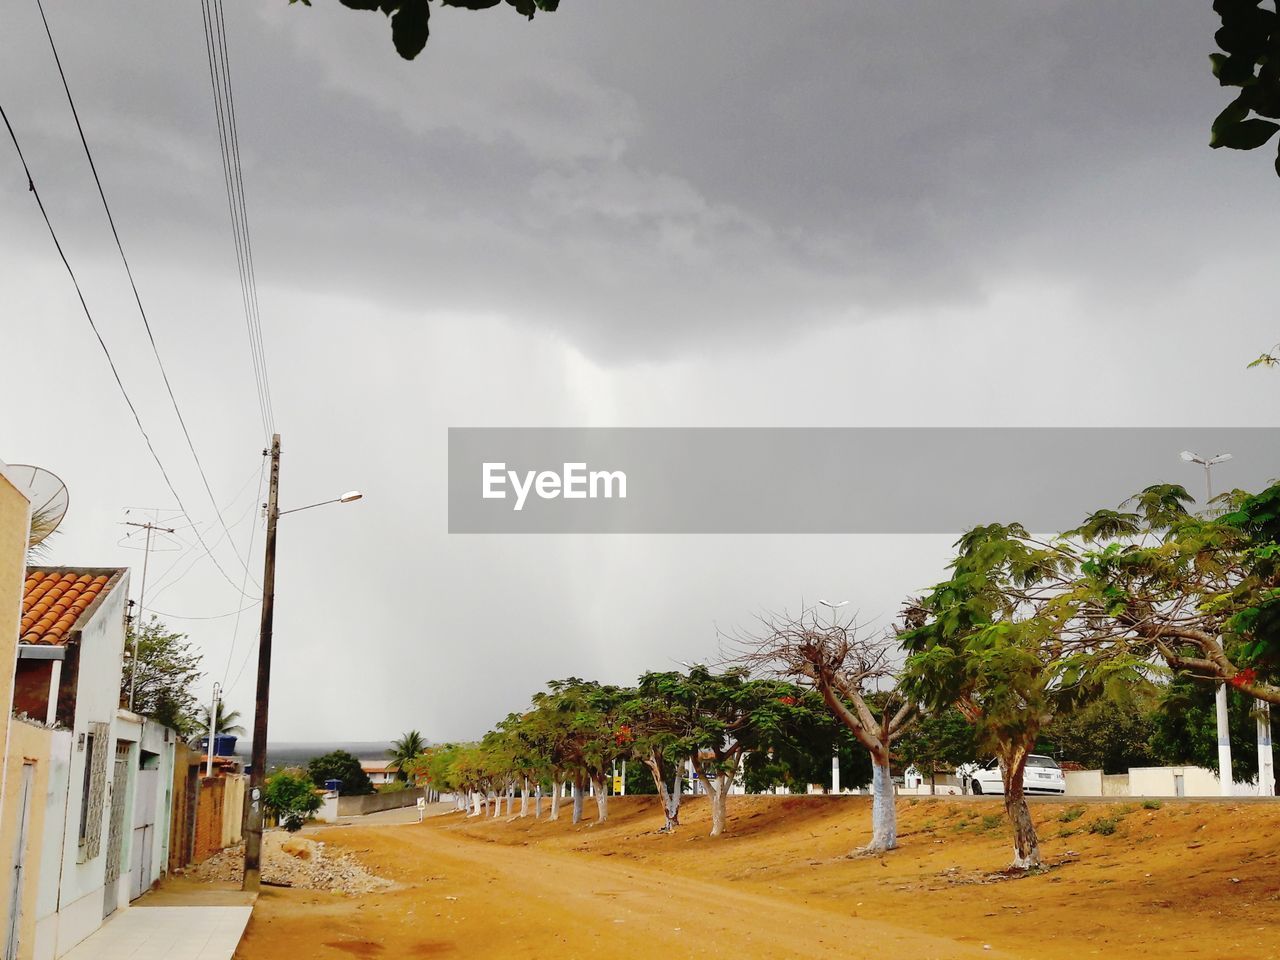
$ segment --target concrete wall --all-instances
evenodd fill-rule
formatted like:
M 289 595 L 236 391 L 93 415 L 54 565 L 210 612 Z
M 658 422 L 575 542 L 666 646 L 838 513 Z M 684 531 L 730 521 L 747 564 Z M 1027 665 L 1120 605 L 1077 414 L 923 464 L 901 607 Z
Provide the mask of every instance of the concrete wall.
M 1195 766 L 1166 766 L 1162 767 L 1131 768 L 1127 774 L 1105 775 L 1100 770 L 1072 771 L 1066 774 L 1068 796 L 1161 797 L 1215 797 L 1220 795 L 1218 776 L 1211 770 Z M 1256 786 L 1236 783 L 1232 795 L 1243 796 L 1256 795 Z
M 425 790 L 420 788 L 360 796 L 339 796 L 337 804 L 336 815 L 342 817 L 366 815 L 370 813 L 416 805 L 418 797 L 425 797 Z
M 50 782 L 55 738 L 59 736 L 53 730 L 25 721 L 14 721 L 10 730 L 7 775 L 12 794 L 4 830 L 0 832 L 0 848 L 6 856 L 0 858 L 0 875 L 5 881 L 0 887 L 4 905 L 0 916 L 7 916 L 13 890 L 10 884 L 16 882 L 14 856 L 18 854 L 18 830 L 24 828 L 20 821 L 20 792 L 24 781 L 24 767 L 30 764 L 30 778 L 25 827 L 25 842 L 21 851 L 23 870 L 22 887 L 18 892 L 18 960 L 29 960 L 35 956 L 40 885 L 42 876 L 57 872 L 42 861 L 46 828 L 60 826 L 58 805 L 49 803 Z M 69 737 L 62 735 L 61 740 L 69 743 Z M 5 927 L 0 939 L 8 933 Z
M 243 775 L 227 775 L 222 778 L 224 782 L 223 816 L 220 843 L 223 848 L 237 844 L 241 841 L 243 821 L 245 795 L 248 778 Z
M 36 899 L 33 960 L 52 960 L 56 954 L 58 926 L 59 886 L 61 859 L 67 827 L 67 804 L 73 742 L 71 732 L 63 730 L 50 731 L 50 763 L 45 798 L 44 825 L 42 831 L 40 861 L 43 867 L 40 872 Z

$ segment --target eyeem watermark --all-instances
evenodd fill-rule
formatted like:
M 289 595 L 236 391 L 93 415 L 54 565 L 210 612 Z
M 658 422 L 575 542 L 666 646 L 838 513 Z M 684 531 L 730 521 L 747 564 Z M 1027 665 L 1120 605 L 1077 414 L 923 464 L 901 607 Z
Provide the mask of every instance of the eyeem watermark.
M 627 480 L 625 472 L 618 470 L 588 470 L 586 462 L 564 462 L 560 473 L 553 470 L 534 470 L 520 471 L 508 469 L 506 462 L 483 462 L 482 467 L 482 498 L 487 499 L 508 499 L 508 486 L 513 494 L 513 510 L 518 512 L 522 510 L 531 491 L 541 500 L 568 499 L 625 499 L 627 495 Z
M 1073 529 L 1096 509 L 1120 509 L 1128 498 L 1154 484 L 1181 484 L 1202 508 L 1208 492 L 1203 468 L 1183 461 L 1181 450 L 1231 452 L 1234 457 L 1213 467 L 1213 491 L 1262 490 L 1280 475 L 1280 428 L 549 428 L 450 428 L 448 435 L 448 528 L 451 533 L 680 534 L 959 534 L 980 524 L 1016 523 L 1040 533 Z

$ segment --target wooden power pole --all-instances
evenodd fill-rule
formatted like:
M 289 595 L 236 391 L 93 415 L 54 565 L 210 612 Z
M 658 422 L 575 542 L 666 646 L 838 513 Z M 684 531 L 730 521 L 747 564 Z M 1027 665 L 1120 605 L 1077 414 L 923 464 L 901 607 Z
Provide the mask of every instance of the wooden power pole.
M 264 810 L 263 805 L 266 768 L 276 547 L 276 532 L 278 517 L 278 493 L 281 447 L 279 433 L 272 438 L 269 494 L 267 503 L 265 552 L 254 725 L 247 809 L 243 890 L 257 892 L 260 884 L 260 865 Z

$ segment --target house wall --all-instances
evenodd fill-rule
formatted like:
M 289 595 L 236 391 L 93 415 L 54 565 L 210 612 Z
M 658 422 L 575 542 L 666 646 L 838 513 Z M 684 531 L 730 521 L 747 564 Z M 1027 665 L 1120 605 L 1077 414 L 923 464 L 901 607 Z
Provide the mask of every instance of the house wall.
M 224 782 L 223 819 L 220 843 L 223 848 L 239 843 L 242 838 L 242 827 L 247 777 L 243 775 L 227 775 L 222 778 Z
M 5 473 L 5 465 L 0 461 L 0 750 L 0 868 L 0 917 L 9 920 L 9 904 L 15 880 L 15 858 L 18 853 L 18 833 L 21 828 L 19 803 L 24 759 L 36 759 L 34 797 L 42 798 L 40 782 L 48 780 L 48 739 L 12 718 L 13 692 L 30 519 L 30 502 Z M 23 855 L 24 870 L 28 870 L 19 895 L 23 908 L 19 933 L 21 949 L 29 953 L 34 935 L 34 917 L 32 909 L 39 880 L 39 851 L 43 822 L 37 830 L 35 821 L 43 819 L 43 803 L 32 803 Z M 8 934 L 8 922 L 0 930 L 0 948 Z
M 24 765 L 30 763 L 32 770 L 26 829 L 26 841 L 21 852 L 24 874 L 19 903 L 18 960 L 30 960 L 35 957 L 39 896 L 42 877 L 52 872 L 43 859 L 46 827 L 59 825 L 59 805 L 49 803 L 50 783 L 56 733 L 43 726 L 23 721 L 14 721 L 10 733 L 7 761 L 7 781 L 14 789 L 13 803 L 9 808 L 9 816 L 0 835 L 0 850 L 6 855 L 0 858 L 0 875 L 5 881 L 1 892 L 7 913 L 12 889 L 9 885 L 14 879 L 14 857 L 17 853 L 17 831 L 19 827 L 18 790 L 21 786 Z M 63 741 L 70 740 L 62 734 Z
M 127 573 L 102 597 L 88 622 L 78 632 L 79 665 L 72 733 L 72 749 L 67 792 L 66 828 L 61 854 L 62 865 L 57 924 L 56 956 L 61 956 L 102 924 L 110 816 L 113 802 L 132 805 L 135 776 L 130 775 L 125 797 L 111 797 L 111 784 L 116 740 L 121 738 L 121 724 L 117 717 L 124 644 L 124 619 L 128 582 Z M 102 840 L 98 856 L 82 858 L 79 837 L 85 767 L 90 759 L 85 737 L 94 723 L 106 723 L 107 783 L 99 817 Z M 131 773 L 137 767 L 136 743 L 130 758 Z M 128 835 L 124 839 L 127 856 Z
M 175 747 L 170 787 L 170 824 L 167 853 L 168 868 L 171 872 L 180 870 L 190 862 L 193 844 L 193 821 L 197 797 L 192 776 L 193 765 L 198 756 L 184 743 L 178 742 Z
M 61 859 L 67 825 L 68 788 L 73 750 L 72 734 L 65 730 L 50 731 L 50 760 L 44 804 L 44 811 L 40 859 L 42 866 L 38 879 L 36 903 L 33 960 L 53 960 L 56 954 Z

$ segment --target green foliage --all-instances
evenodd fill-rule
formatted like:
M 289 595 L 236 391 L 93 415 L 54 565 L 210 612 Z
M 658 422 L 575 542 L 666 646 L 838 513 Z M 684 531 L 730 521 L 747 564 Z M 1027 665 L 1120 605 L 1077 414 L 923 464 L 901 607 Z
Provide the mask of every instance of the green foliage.
M 387 752 L 390 762 L 390 768 L 396 771 L 398 781 L 405 781 L 408 776 L 407 765 L 426 750 L 427 743 L 418 730 L 411 730 L 392 743 L 392 747 Z
M 895 752 L 902 763 L 913 766 L 926 780 L 931 781 L 938 775 L 954 771 L 957 766 L 973 760 L 978 751 L 974 727 L 957 708 L 951 706 L 923 715 L 898 741 Z
M 1142 802 L 1142 808 L 1148 810 L 1152 810 L 1152 811 L 1161 809 L 1163 805 L 1161 800 L 1155 799 L 1147 799 Z
M 429 20 L 431 10 L 429 0 L 339 0 L 344 6 L 357 10 L 382 12 L 390 20 L 394 47 L 402 58 L 412 60 L 422 51 L 429 39 Z M 531 20 L 537 11 L 553 12 L 557 9 L 559 0 L 436 0 L 441 6 L 456 7 L 474 10 L 488 9 L 503 2 Z M 311 0 L 300 0 L 304 6 L 311 6 Z M 288 0 L 292 4 L 299 0 Z
M 1000 826 L 1004 819 L 1002 814 L 992 814 L 984 815 L 981 822 L 984 830 L 992 830 Z
M 310 779 L 299 770 L 287 769 L 276 772 L 267 778 L 263 795 L 267 811 L 273 814 L 281 825 L 291 832 L 300 828 L 308 818 L 320 809 L 322 801 Z
M 1088 826 L 1088 833 L 1106 836 L 1113 835 L 1116 831 L 1118 824 L 1118 817 L 1106 817 L 1096 819 Z
M 323 788 L 327 780 L 337 780 L 341 781 L 340 792 L 344 795 L 365 795 L 374 793 L 373 785 L 362 769 L 358 758 L 345 751 L 337 750 L 327 754 L 313 758 L 308 762 L 307 771 L 314 787 Z
M 1141 695 L 1129 688 L 1115 691 L 1078 711 L 1054 718 L 1042 732 L 1037 752 L 1048 753 L 1079 763 L 1087 769 L 1099 769 L 1108 774 L 1125 773 L 1131 767 L 1158 765 L 1157 755 L 1150 744 L 1155 728 L 1153 695 Z
M 197 716 L 198 706 L 191 689 L 203 674 L 200 656 L 184 634 L 172 631 L 153 614 L 147 623 L 139 627 L 132 623 L 126 637 L 121 685 L 121 704 L 128 704 L 135 640 L 137 645 L 137 666 L 134 690 L 134 711 L 176 730 L 185 737 L 200 731 Z
M 1212 123 L 1210 147 L 1249 150 L 1263 146 L 1280 128 L 1274 120 L 1280 117 L 1280 21 L 1275 10 L 1262 7 L 1261 0 L 1214 0 L 1213 7 L 1220 17 L 1221 26 L 1215 35 L 1215 41 L 1222 52 L 1210 54 L 1212 71 L 1222 87 L 1239 87 L 1239 93 Z M 1276 172 L 1280 175 L 1280 157 L 1276 162 Z
M 1079 819 L 1085 812 L 1083 807 L 1079 806 L 1074 806 L 1063 812 L 1058 818 L 1061 823 L 1070 823 Z
M 243 736 L 246 732 L 244 726 L 240 724 L 241 714 L 239 710 L 227 710 L 225 702 L 220 700 L 217 707 L 216 718 L 216 731 L 217 735 Z M 198 723 L 198 732 L 207 735 L 209 724 L 209 708 L 206 704 L 200 707 L 200 715 Z
M 1164 689 L 1157 712 L 1153 716 L 1152 751 L 1160 765 L 1190 764 L 1216 770 L 1218 765 L 1215 688 L 1188 677 L 1178 677 Z M 1228 726 L 1232 752 L 1232 777 L 1238 781 L 1254 781 L 1257 775 L 1256 724 L 1252 714 L 1253 700 L 1233 690 L 1228 692 Z

